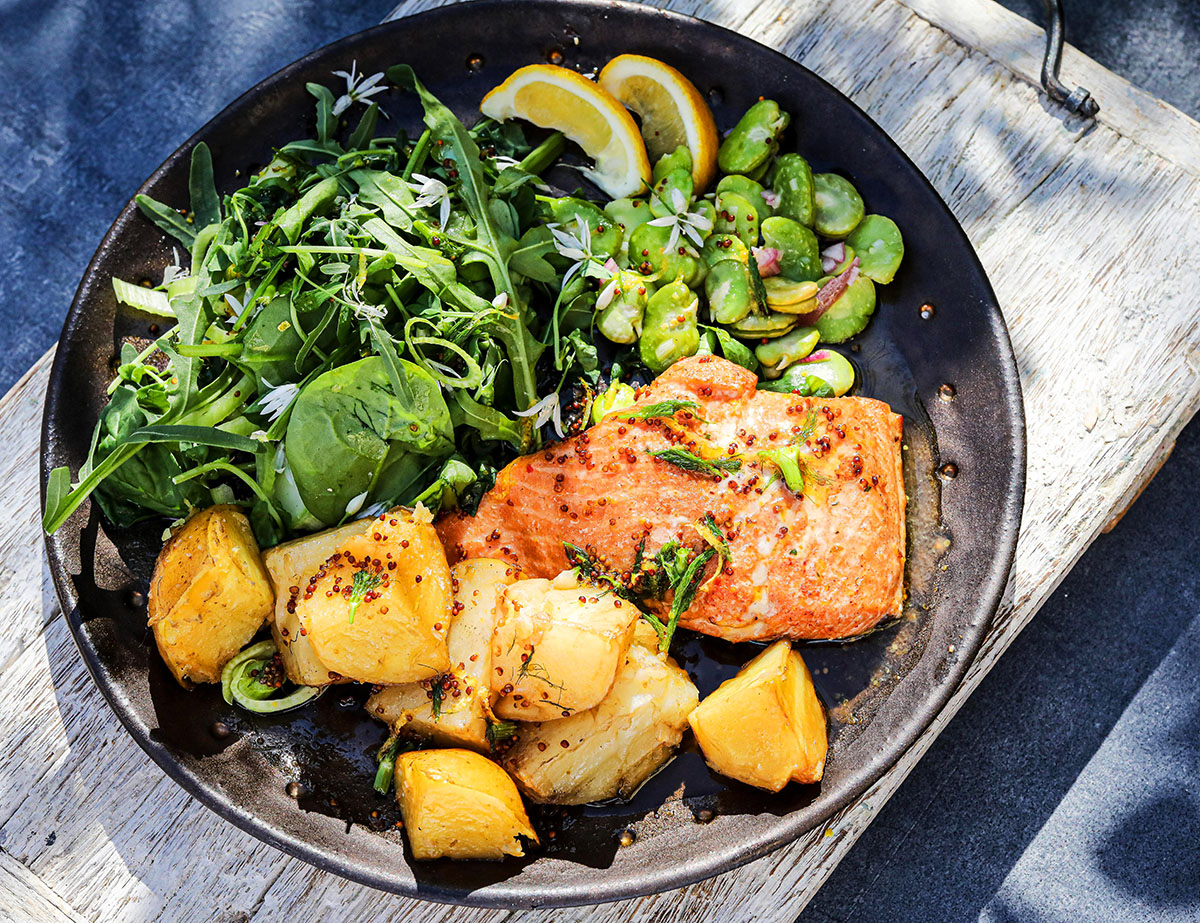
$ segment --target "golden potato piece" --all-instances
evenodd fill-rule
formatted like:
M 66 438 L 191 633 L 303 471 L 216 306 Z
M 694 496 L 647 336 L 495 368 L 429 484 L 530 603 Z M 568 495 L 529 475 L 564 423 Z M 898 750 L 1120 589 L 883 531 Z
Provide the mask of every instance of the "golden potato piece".
M 504 764 L 526 796 L 541 803 L 580 804 L 621 796 L 628 798 L 673 755 L 687 725 L 688 716 L 698 703 L 698 692 L 688 676 L 672 659 L 636 643 L 629 647 L 623 664 L 603 701 L 593 709 L 558 720 L 520 726 L 516 742 L 504 757 Z
M 450 662 L 450 673 L 434 681 L 440 684 L 436 713 L 429 682 L 382 687 L 368 699 L 367 708 L 370 715 L 386 722 L 396 731 L 404 729 L 445 746 L 464 746 L 484 752 L 491 751 L 487 734 L 492 696 L 489 681 L 491 669 L 491 640 L 498 598 L 505 587 L 517 580 L 517 572 L 512 566 L 495 559 L 479 558 L 462 561 L 450 570 L 454 603 L 447 642 Z
M 450 667 L 446 644 L 451 598 L 449 569 L 441 545 L 425 511 L 414 512 L 398 508 L 373 519 L 367 519 L 273 549 L 266 559 L 278 592 L 275 625 L 289 679 L 307 685 L 323 685 L 344 678 L 373 683 L 403 683 L 432 678 Z
M 799 653 L 792 650 L 785 639 L 770 646 L 733 677 L 722 684 L 691 713 L 689 722 L 707 763 L 718 773 L 773 792 L 781 790 L 790 780 L 807 784 L 821 780 L 827 752 L 826 719 L 808 670 Z
M 300 618 L 291 602 L 291 587 L 304 588 L 308 581 L 348 538 L 362 533 L 364 526 L 363 521 L 355 521 L 339 527 L 282 544 L 266 551 L 263 560 L 276 591 L 272 633 L 289 679 L 298 685 L 319 686 L 348 681 L 332 672 L 317 657 L 307 636 L 307 630 L 302 634 Z
M 199 512 L 174 531 L 157 558 L 150 586 L 148 601 L 149 620 L 160 654 L 180 684 L 219 682 L 223 665 L 251 640 L 271 612 L 274 597 L 249 521 L 236 506 L 218 505 Z
M 419 860 L 442 858 L 491 859 L 524 855 L 519 835 L 538 841 L 513 780 L 496 763 L 470 750 L 447 749 L 414 751 L 403 754 L 396 763 L 396 794 L 414 857 Z
M 496 715 L 509 720 L 547 721 L 592 708 L 604 698 L 630 644 L 639 614 L 636 607 L 611 593 L 604 594 L 593 587 L 578 584 L 569 571 L 551 581 L 543 579 L 520 580 L 505 589 L 499 603 L 492 645 L 491 687 L 500 696 L 494 707 Z

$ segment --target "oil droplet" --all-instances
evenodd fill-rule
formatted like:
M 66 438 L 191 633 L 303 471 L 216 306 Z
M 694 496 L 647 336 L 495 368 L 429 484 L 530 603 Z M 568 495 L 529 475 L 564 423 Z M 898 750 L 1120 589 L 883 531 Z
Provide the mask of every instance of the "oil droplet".
M 285 791 L 288 796 L 297 800 L 305 794 L 305 788 L 301 783 L 294 781 L 287 784 Z
M 626 829 L 620 833 L 618 839 L 621 846 L 627 847 L 632 845 L 636 840 L 636 835 L 634 831 L 630 829 Z
M 146 601 L 145 594 L 139 590 L 135 590 L 130 593 L 129 601 L 132 606 L 140 608 L 145 605 Z
M 724 100 L 724 94 L 723 89 L 719 86 L 713 86 L 708 90 L 707 94 L 710 104 L 715 105 L 721 105 Z
M 938 395 L 940 400 L 947 403 L 952 402 L 956 395 L 956 391 L 953 385 L 948 383 L 945 383 L 939 387 Z
M 218 739 L 225 739 L 229 737 L 231 733 L 231 729 L 224 722 L 218 721 L 211 726 L 210 730 L 213 736 Z
M 958 466 L 950 461 L 939 468 L 939 473 L 944 479 L 951 480 L 958 476 Z
M 713 820 L 715 816 L 715 812 L 713 810 L 706 808 L 702 808 L 695 812 L 695 821 L 702 824 L 707 824 Z
M 929 320 L 933 318 L 935 311 L 935 309 L 933 305 L 929 303 L 924 303 L 920 309 L 920 317 L 924 320 Z
M 942 554 L 949 550 L 951 546 L 951 539 L 945 535 L 936 537 L 933 543 L 933 547 L 936 554 Z
M 564 56 L 563 51 L 559 48 L 555 47 L 548 50 L 546 55 L 548 62 L 554 65 L 562 65 L 564 61 Z
M 478 72 L 484 67 L 485 61 L 484 56 L 477 54 L 470 54 L 466 60 L 466 66 L 469 71 L 474 72 Z

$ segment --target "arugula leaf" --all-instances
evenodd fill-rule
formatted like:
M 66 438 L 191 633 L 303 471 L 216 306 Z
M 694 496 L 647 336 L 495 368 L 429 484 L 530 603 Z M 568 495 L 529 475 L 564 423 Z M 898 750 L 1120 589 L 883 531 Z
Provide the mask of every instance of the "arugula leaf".
M 191 158 L 189 177 L 189 192 L 195 227 L 203 228 L 221 221 L 220 202 L 215 185 L 211 153 L 206 143 L 201 141 L 194 146 Z
M 397 65 L 388 70 L 388 77 L 399 85 L 417 93 L 425 112 L 424 120 L 434 139 L 448 145 L 459 174 L 458 192 L 476 224 L 476 239 L 473 245 L 485 256 L 496 293 L 507 295 L 509 310 L 502 314 L 499 334 L 509 353 L 514 381 L 514 389 L 520 409 L 528 409 L 538 400 L 535 367 L 539 352 L 532 349 L 536 341 L 528 331 L 522 305 L 508 270 L 508 258 L 515 245 L 511 235 L 503 233 L 495 224 L 479 149 L 474 139 L 454 114 L 426 89 L 408 65 Z
M 211 427 L 188 425 L 152 425 L 142 427 L 129 434 L 123 441 L 126 444 L 155 443 L 187 443 L 246 452 L 253 454 L 259 449 L 261 443 L 251 438 Z
M 196 236 L 195 227 L 190 223 L 176 210 L 171 208 L 144 194 L 138 194 L 135 199 L 138 209 L 161 230 L 179 241 L 186 247 L 191 248 Z

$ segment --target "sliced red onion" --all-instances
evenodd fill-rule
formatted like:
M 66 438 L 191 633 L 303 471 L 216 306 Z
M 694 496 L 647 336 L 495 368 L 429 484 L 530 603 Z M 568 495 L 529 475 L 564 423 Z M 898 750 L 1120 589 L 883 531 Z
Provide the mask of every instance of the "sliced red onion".
M 764 189 L 762 193 L 762 198 L 765 204 L 773 209 L 777 207 L 780 201 L 780 194 L 770 189 Z
M 610 257 L 604 264 L 604 268 L 614 273 L 618 271 L 619 267 L 614 258 Z
M 845 260 L 845 246 L 844 242 L 838 242 L 828 247 L 821 252 L 822 260 L 822 270 L 827 273 L 832 271 L 841 263 Z
M 812 325 L 844 294 L 846 290 L 859 276 L 859 260 L 857 255 L 846 270 L 828 282 L 818 291 L 817 296 L 818 308 L 813 311 L 798 317 L 798 323 L 805 325 Z
M 780 259 L 782 255 L 782 251 L 776 248 L 766 247 L 751 247 L 756 260 L 760 275 L 764 278 L 781 274 Z

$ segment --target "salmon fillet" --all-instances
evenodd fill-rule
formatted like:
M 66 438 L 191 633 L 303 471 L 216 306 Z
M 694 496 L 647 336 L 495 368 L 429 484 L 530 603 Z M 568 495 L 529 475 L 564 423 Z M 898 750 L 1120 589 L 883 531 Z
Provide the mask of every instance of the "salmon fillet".
M 644 539 L 646 559 L 672 539 L 698 550 L 708 547 L 695 524 L 711 513 L 727 541 L 729 561 L 711 560 L 705 580 L 680 622 L 686 628 L 731 640 L 836 639 L 857 636 L 902 609 L 905 548 L 905 500 L 901 455 L 902 418 L 880 401 L 864 398 L 807 398 L 756 390 L 756 375 L 719 357 L 699 356 L 679 361 L 639 393 L 636 407 L 609 416 L 580 435 L 513 462 L 503 470 L 473 516 L 452 512 L 436 526 L 451 560 L 484 556 L 515 562 L 528 576 L 551 577 L 569 567 L 562 543 L 568 541 L 599 557 L 611 571 L 628 572 Z M 804 469 L 803 495 L 788 488 L 775 465 L 757 456 L 758 451 L 794 443 Z M 703 458 L 739 459 L 740 470 L 714 473 L 686 470 L 650 453 L 675 448 Z M 693 401 L 697 407 L 668 418 L 631 421 L 629 413 L 671 399 Z M 670 607 L 661 602 L 647 604 L 658 612 Z

